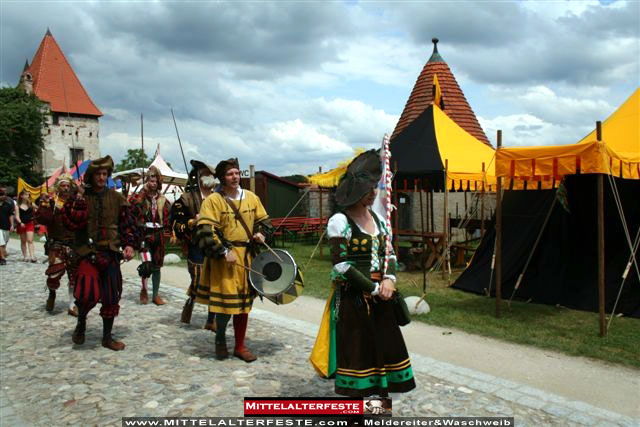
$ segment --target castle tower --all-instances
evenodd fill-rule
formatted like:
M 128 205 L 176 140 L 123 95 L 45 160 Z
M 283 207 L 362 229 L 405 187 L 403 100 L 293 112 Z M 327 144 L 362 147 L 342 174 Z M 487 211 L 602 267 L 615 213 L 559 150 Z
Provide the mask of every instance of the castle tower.
M 28 60 L 21 75 L 19 85 L 28 93 L 32 93 L 47 105 L 49 116 L 44 129 L 44 147 L 40 166 L 47 177 L 65 162 L 70 166 L 76 162 L 100 157 L 99 136 L 99 118 L 102 114 L 87 93 L 48 28 L 46 33 L 29 66 Z
M 443 110 L 449 117 L 467 132 L 486 144 L 491 145 L 448 65 L 439 53 L 437 48 L 438 38 L 432 38 L 434 46 L 432 55 L 425 65 L 416 82 L 393 133 L 391 139 L 393 139 L 398 135 L 434 101 L 433 87 L 434 75 L 436 75 L 442 92 Z

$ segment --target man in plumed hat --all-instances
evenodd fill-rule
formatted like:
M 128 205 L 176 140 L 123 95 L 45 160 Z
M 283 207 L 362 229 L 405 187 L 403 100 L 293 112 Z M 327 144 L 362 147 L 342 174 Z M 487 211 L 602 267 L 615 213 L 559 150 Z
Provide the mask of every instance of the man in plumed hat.
M 171 213 L 173 234 L 181 241 L 188 260 L 188 269 L 190 276 L 190 283 L 187 293 L 188 297 L 183 308 L 181 316 L 181 322 L 189 324 L 191 320 L 194 304 L 196 302 L 209 306 L 209 287 L 200 284 L 200 280 L 204 258 L 204 254 L 197 244 L 196 235 L 196 226 L 202 202 L 213 192 L 217 182 L 214 175 L 216 169 L 198 160 L 191 160 L 192 167 L 185 190 L 179 199 L 173 204 Z M 209 312 L 207 321 L 204 328 L 215 332 L 215 312 Z
M 159 294 L 160 281 L 165 252 L 164 230 L 169 230 L 169 203 L 161 191 L 163 182 L 162 173 L 154 166 L 150 166 L 145 176 L 145 186 L 140 192 L 130 196 L 129 203 L 141 213 L 144 225 L 144 233 L 143 248 L 141 252 L 142 262 L 138 270 L 141 278 L 140 304 L 148 304 L 147 282 L 150 276 L 152 280 L 152 302 L 156 305 L 165 305 L 164 301 Z
M 126 200 L 121 194 L 106 186 L 114 167 L 113 161 L 110 156 L 91 161 L 84 177 L 84 186 L 79 187 L 78 193 L 64 204 L 64 220 L 66 227 L 75 233 L 75 250 L 80 260 L 76 274 L 74 295 L 78 309 L 78 321 L 71 339 L 76 345 L 84 344 L 87 314 L 97 303 L 101 302 L 100 314 L 103 320 L 103 331 L 102 346 L 115 351 L 124 350 L 125 344 L 112 338 L 112 329 L 115 317 L 119 314 L 119 303 L 122 291 L 122 276 L 120 268 L 120 259 L 130 260 L 134 255 L 134 250 L 139 249 L 143 235 L 142 220 L 140 214 Z
M 57 290 L 60 286 L 61 280 L 66 270 L 69 282 L 68 286 L 69 300 L 68 314 L 77 317 L 78 312 L 74 301 L 73 292 L 74 286 L 73 273 L 77 264 L 74 260 L 73 246 L 75 233 L 65 227 L 63 217 L 64 212 L 63 208 L 66 201 L 70 199 L 73 192 L 77 191 L 76 183 L 68 173 L 63 173 L 57 177 L 54 186 L 54 193 L 52 197 L 46 194 L 41 197 L 36 215 L 37 223 L 47 226 L 47 240 L 46 245 L 49 265 L 45 273 L 48 277 L 46 282 L 49 292 L 45 307 L 47 312 L 52 312 L 54 308 Z
M 235 345 L 233 355 L 247 362 L 256 361 L 256 356 L 246 347 L 244 342 L 247 328 L 248 316 L 255 294 L 248 281 L 248 273 L 245 267 L 250 267 L 255 243 L 264 243 L 266 235 L 271 229 L 267 213 L 257 195 L 240 187 L 240 170 L 237 158 L 233 158 L 219 162 L 215 169 L 215 174 L 221 184 L 219 189 L 203 201 L 198 221 L 197 235 L 200 247 L 206 256 L 202 273 L 201 283 L 210 287 L 209 311 L 215 313 L 217 325 L 215 343 L 216 358 L 220 360 L 228 357 L 225 332 L 227 324 L 233 314 Z

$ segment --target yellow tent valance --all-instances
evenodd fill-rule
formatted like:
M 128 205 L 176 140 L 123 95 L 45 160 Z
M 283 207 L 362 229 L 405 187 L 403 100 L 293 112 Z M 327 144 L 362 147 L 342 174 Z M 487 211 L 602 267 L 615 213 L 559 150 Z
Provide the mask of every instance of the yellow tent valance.
M 627 101 L 602 124 L 602 141 L 597 140 L 596 131 L 592 132 L 576 144 L 553 146 L 503 148 L 497 151 L 496 160 L 496 174 L 510 181 L 504 185 L 515 189 L 528 188 L 551 188 L 558 185 L 564 175 L 592 173 L 607 174 L 627 179 L 640 179 L 640 89 L 637 89 Z
M 313 175 L 308 178 L 310 182 L 317 185 L 321 187 L 330 188 L 337 187 L 340 179 L 346 171 L 347 167 L 351 161 L 365 150 L 357 148 L 353 157 L 347 160 L 340 162 L 337 167 L 327 172 Z

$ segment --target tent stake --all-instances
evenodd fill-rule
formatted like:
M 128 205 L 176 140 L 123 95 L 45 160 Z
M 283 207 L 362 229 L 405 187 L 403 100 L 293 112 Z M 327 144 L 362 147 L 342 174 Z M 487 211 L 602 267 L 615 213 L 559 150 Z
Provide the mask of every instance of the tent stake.
M 497 181 L 496 186 L 496 222 L 495 226 L 496 230 L 496 241 L 495 246 L 496 250 L 495 257 L 496 298 L 495 315 L 498 319 L 501 314 L 501 301 L 502 279 L 502 192 L 502 184 L 500 176 L 496 176 Z M 497 151 L 502 147 L 502 130 L 497 130 Z

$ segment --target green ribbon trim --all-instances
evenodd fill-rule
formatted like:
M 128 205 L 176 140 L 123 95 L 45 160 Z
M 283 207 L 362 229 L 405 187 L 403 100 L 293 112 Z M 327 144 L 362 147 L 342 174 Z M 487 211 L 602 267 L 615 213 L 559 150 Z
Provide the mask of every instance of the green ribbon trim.
M 343 388 L 357 389 L 360 390 L 375 387 L 388 388 L 388 383 L 400 383 L 408 381 L 414 377 L 411 366 L 410 366 L 400 371 L 387 372 L 386 374 L 374 374 L 364 377 L 354 377 L 341 374 L 336 374 L 336 386 Z

